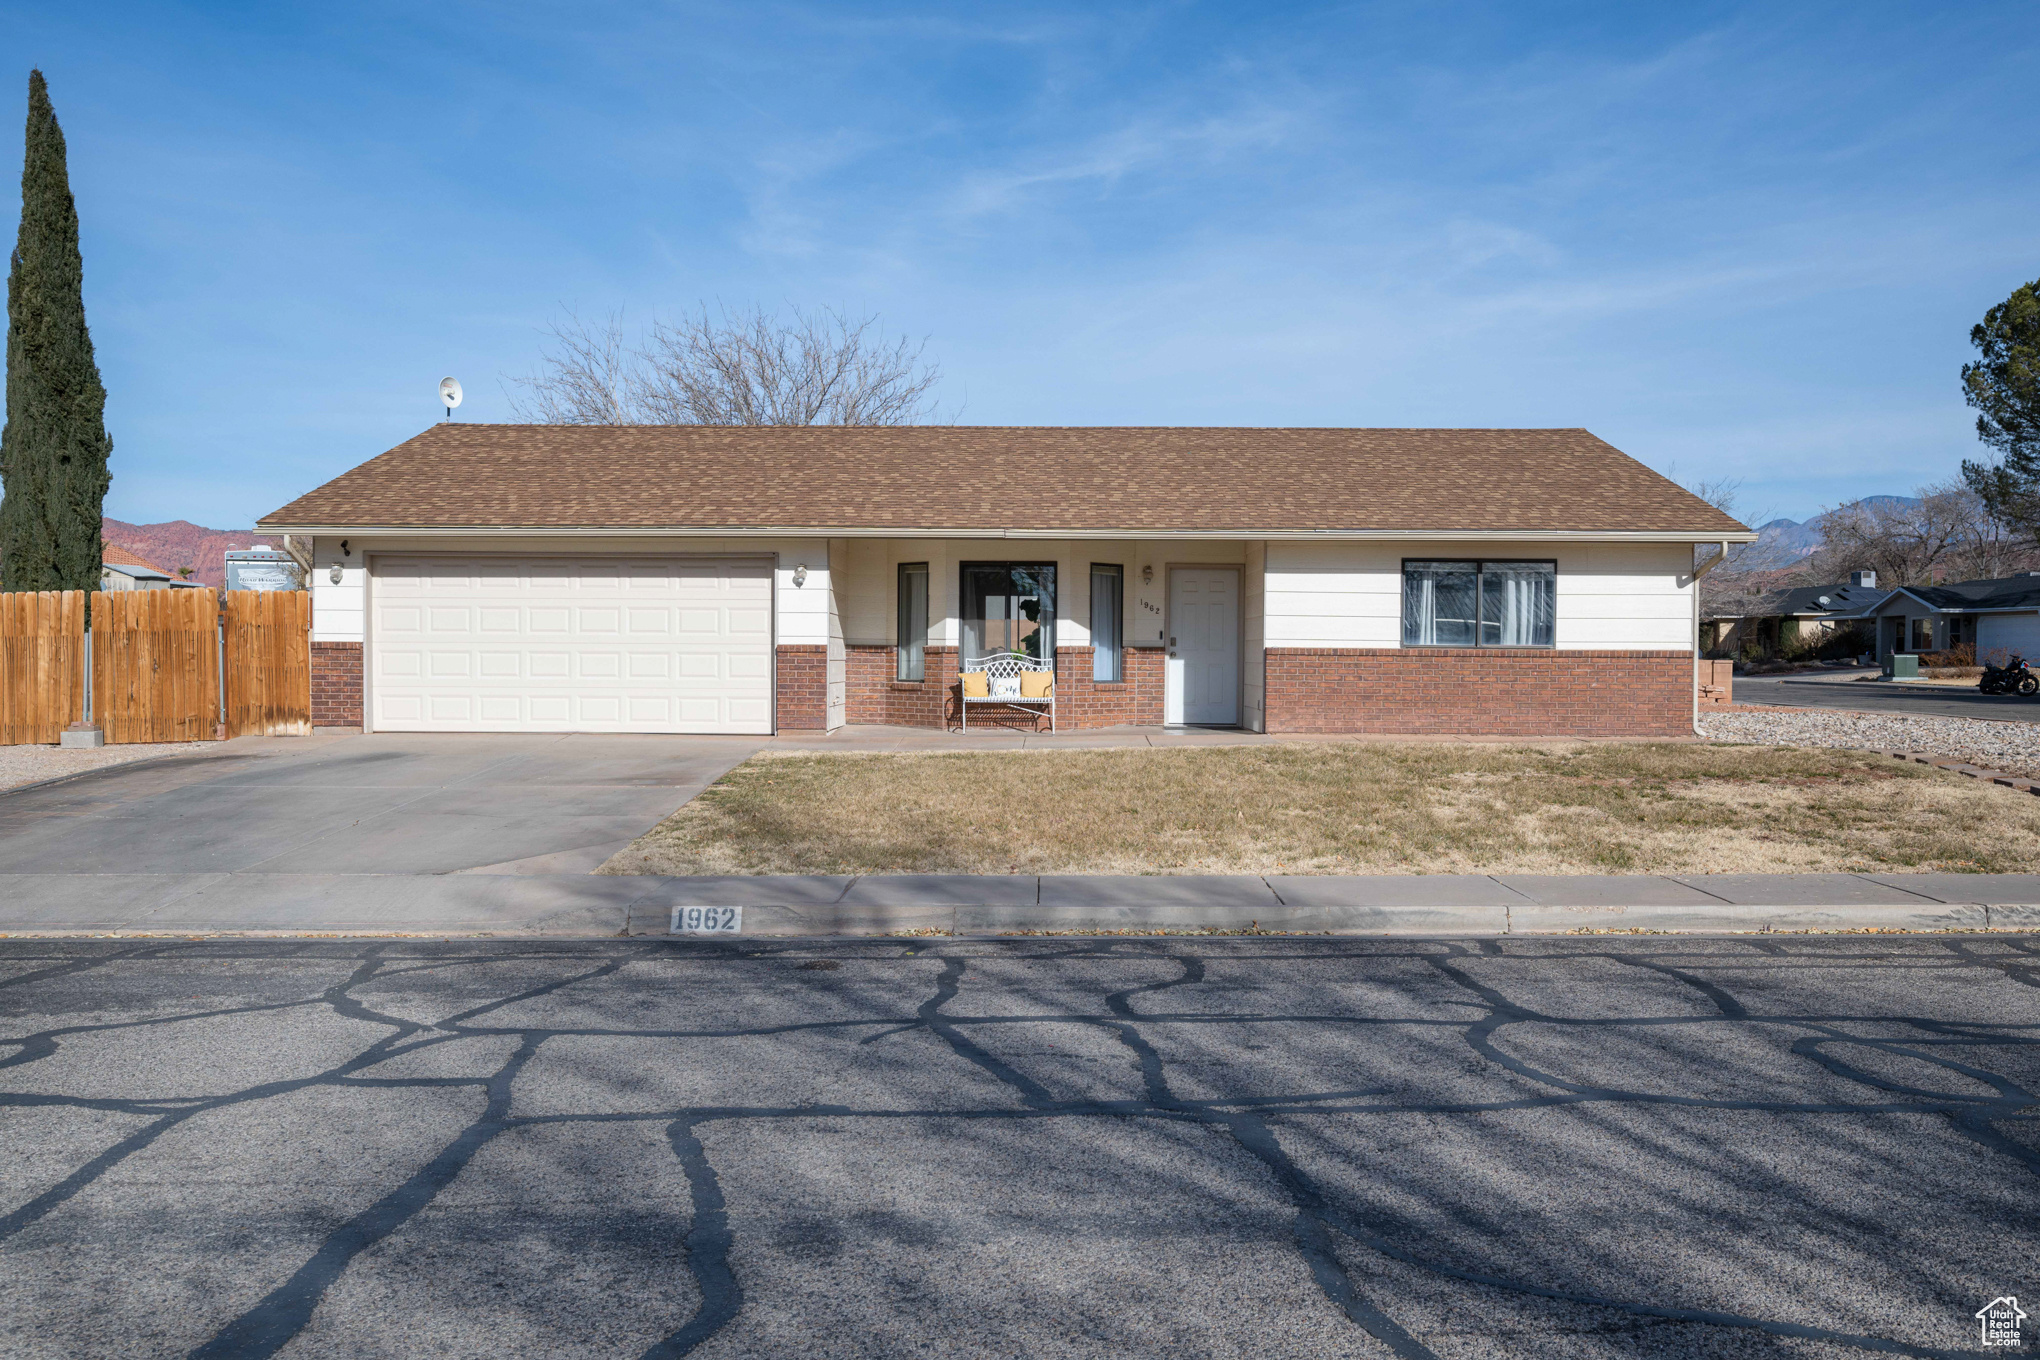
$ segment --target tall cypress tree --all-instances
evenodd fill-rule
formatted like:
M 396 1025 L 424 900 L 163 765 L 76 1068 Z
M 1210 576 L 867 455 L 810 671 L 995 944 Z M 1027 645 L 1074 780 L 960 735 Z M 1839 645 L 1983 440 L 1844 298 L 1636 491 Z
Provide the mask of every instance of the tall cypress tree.
M 0 433 L 0 582 L 8 590 L 95 590 L 101 568 L 103 499 L 110 483 L 111 440 L 104 427 L 105 396 L 84 314 L 78 218 L 69 185 L 65 143 L 39 70 L 30 73 L 21 223 L 9 274 L 5 428 Z

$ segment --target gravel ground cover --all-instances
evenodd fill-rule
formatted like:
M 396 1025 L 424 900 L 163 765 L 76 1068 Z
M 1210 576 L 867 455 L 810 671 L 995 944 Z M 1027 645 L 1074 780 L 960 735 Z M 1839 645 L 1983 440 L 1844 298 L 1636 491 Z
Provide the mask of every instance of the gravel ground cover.
M 208 742 L 132 744 L 89 749 L 69 749 L 53 746 L 0 746 L 0 791 L 11 788 L 158 756 L 201 751 L 218 744 Z
M 1803 710 L 1790 712 L 1741 712 L 1702 714 L 1699 728 L 1711 741 L 1834 748 L 1863 748 L 1909 751 L 1954 758 L 2011 774 L 2040 779 L 2040 725 L 1948 717 L 1870 714 L 1844 711 Z

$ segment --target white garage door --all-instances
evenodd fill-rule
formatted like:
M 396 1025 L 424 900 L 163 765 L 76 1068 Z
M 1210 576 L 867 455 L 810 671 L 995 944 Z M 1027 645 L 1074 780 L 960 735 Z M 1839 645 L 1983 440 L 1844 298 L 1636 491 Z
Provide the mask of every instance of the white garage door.
M 381 731 L 519 731 L 769 733 L 772 729 L 772 567 L 767 561 L 675 558 L 376 557 L 372 565 L 371 673 L 372 726 Z

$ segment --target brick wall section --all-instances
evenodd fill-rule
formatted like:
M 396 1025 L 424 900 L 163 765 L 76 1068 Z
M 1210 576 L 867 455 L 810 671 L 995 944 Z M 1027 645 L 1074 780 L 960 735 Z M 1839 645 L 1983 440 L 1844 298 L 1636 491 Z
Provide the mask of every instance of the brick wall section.
M 848 647 L 847 722 L 942 729 L 960 726 L 957 647 L 928 647 L 922 682 L 897 682 L 895 649 L 889 645 Z M 1125 650 L 1122 683 L 1100 684 L 1091 680 L 1093 659 L 1090 647 L 1070 647 L 1057 649 L 1057 720 L 1060 730 L 1072 730 L 1127 724 L 1158 725 L 1162 722 L 1163 654 L 1158 650 Z M 1047 713 L 980 705 L 970 711 L 971 728 L 1047 731 Z
M 1157 726 L 1163 723 L 1164 652 L 1158 649 L 1125 649 L 1122 654 L 1122 683 L 1093 682 L 1093 650 L 1087 647 L 1057 648 L 1058 722 L 1064 729 L 1083 729 L 1127 724 Z
M 1699 664 L 1699 705 L 1702 709 L 1732 706 L 1733 700 L 1733 660 L 1702 660 Z
M 777 702 L 776 725 L 778 730 L 825 730 L 827 726 L 827 647 L 822 645 L 779 645 L 776 650 L 776 686 Z
M 895 679 L 897 665 L 895 648 L 889 646 L 850 646 L 847 650 L 846 720 L 853 724 L 875 724 L 939 729 L 954 717 L 958 649 L 951 647 L 927 647 L 924 665 L 925 681 L 904 683 Z
M 1266 653 L 1268 731 L 1277 733 L 1348 732 L 1579 736 L 1683 736 L 1692 734 L 1693 659 L 1689 653 L 1664 651 L 1564 651 L 1496 649 L 1270 649 Z
M 315 642 L 310 650 L 311 722 L 314 727 L 361 727 L 363 723 L 363 644 L 353 642 Z

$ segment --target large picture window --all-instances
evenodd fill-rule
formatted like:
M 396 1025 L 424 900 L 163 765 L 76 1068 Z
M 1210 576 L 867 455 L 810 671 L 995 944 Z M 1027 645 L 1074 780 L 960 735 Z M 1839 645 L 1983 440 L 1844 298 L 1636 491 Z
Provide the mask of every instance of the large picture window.
M 929 570 L 927 563 L 900 564 L 898 572 L 896 651 L 897 655 L 896 678 L 902 681 L 922 681 L 925 676 L 925 657 L 928 632 Z
M 1091 565 L 1091 634 L 1094 654 L 1093 679 L 1097 682 L 1115 683 L 1123 680 L 1123 569 L 1119 564 L 1095 564 Z
M 1015 651 L 1040 659 L 1054 658 L 1055 564 L 965 564 L 962 569 L 962 633 L 963 659 L 968 661 L 999 651 Z
M 1403 637 L 1404 646 L 1473 647 L 1477 646 L 1550 647 L 1554 645 L 1556 563 L 1528 561 L 1413 561 L 1404 562 Z

